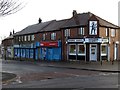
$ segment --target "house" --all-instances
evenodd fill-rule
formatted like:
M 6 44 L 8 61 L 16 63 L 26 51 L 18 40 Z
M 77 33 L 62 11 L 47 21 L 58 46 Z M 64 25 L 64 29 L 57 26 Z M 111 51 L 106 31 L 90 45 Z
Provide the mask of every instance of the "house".
M 90 12 L 84 13 L 80 13 L 78 14 L 74 9 L 72 15 L 72 17 L 68 19 L 60 20 L 54 20 L 43 22 L 40 18 L 38 23 L 27 27 L 13 35 L 14 41 L 14 46 L 13 44 L 14 50 L 14 57 L 15 59 L 26 60 L 41 60 L 58 61 L 63 60 L 61 61 L 74 60 L 79 61 L 79 60 L 87 62 L 88 61 L 97 61 L 106 60 L 111 61 L 116 60 L 120 60 L 120 27 L 117 26 L 97 16 Z

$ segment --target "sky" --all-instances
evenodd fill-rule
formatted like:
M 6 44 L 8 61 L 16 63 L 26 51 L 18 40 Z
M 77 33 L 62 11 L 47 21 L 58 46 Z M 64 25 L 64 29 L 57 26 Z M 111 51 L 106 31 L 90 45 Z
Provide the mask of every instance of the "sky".
M 8 16 L 2 17 L 0 19 L 0 41 L 6 37 L 8 37 L 10 33 L 10 31 L 13 31 L 13 28 L 15 32 L 21 31 L 21 30 L 30 25 L 38 23 L 38 19 L 41 18 L 42 20 L 42 22 L 53 20 L 55 19 L 58 20 L 70 18 L 72 17 L 72 11 L 75 10 L 79 13 L 90 12 L 112 23 L 116 25 L 118 25 L 118 3 L 120 0 L 22 0 L 22 1 L 25 5 L 25 7 L 21 10 L 14 14 Z

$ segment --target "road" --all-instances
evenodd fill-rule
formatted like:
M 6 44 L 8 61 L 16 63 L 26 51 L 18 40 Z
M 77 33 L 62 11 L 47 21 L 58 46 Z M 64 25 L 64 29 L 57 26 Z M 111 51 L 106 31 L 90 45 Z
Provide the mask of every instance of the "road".
M 118 88 L 118 74 L 116 73 L 109 73 L 93 71 L 87 71 L 83 70 L 59 68 L 51 67 L 44 66 L 44 65 L 39 63 L 39 64 L 32 62 L 17 61 L 13 61 L 7 60 L 2 62 L 2 71 L 6 72 L 10 72 L 16 74 L 17 76 L 17 78 L 13 81 L 9 83 L 3 84 L 2 87 L 5 88 L 40 88 L 78 88 L 82 89 L 87 88 Z

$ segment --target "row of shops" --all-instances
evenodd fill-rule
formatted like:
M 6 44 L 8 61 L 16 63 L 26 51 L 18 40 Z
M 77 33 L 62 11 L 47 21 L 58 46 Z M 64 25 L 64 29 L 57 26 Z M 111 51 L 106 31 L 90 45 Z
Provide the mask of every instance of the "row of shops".
M 56 42 L 39 42 L 41 43 L 37 42 L 35 44 L 25 45 L 15 45 L 14 48 L 14 58 L 27 59 L 43 60 L 57 61 L 61 60 L 61 42 L 60 41 Z
M 110 50 L 109 41 L 108 39 L 94 38 L 87 38 L 83 39 L 68 39 L 66 43 L 68 53 L 67 51 L 67 59 L 70 60 L 76 60 L 93 61 L 108 60 L 109 62 L 110 58 Z M 57 41 L 59 42 L 38 42 L 34 44 L 26 45 L 15 45 L 14 48 L 14 58 L 27 59 L 41 60 L 58 61 L 62 60 L 63 56 L 62 55 L 62 50 L 61 41 Z M 114 60 L 116 60 L 118 56 L 118 47 L 117 42 L 116 42 L 113 48 L 114 50 Z

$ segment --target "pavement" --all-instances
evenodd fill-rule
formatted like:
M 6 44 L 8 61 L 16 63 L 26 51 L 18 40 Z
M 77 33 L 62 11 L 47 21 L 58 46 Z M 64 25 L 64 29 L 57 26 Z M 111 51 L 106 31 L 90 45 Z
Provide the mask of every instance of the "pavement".
M 88 63 L 79 61 L 78 62 L 74 61 L 66 62 L 55 62 L 45 61 L 47 62 L 43 61 L 34 61 L 34 62 L 32 61 L 33 64 L 36 64 L 42 66 L 53 67 L 57 68 L 61 68 L 65 69 L 63 68 L 74 69 L 85 70 L 92 71 L 107 72 L 116 73 L 120 73 L 120 67 L 119 69 L 120 63 L 120 61 L 114 61 L 113 63 L 109 61 L 107 62 L 108 61 L 98 62 L 86 62 Z M 15 74 L 11 73 L 3 72 L 2 75 L 2 81 L 3 83 L 9 81 L 13 80 L 16 76 Z M 29 61 L 17 61 L 16 59 L 16 61 L 12 60 L 11 62 L 13 61 L 13 63 L 16 62 L 23 62 L 21 63 L 27 62 L 31 62 Z
M 35 62 L 38 64 L 44 66 L 52 67 L 61 68 L 75 69 L 84 70 L 94 71 L 107 72 L 120 73 L 120 61 L 116 61 L 112 62 L 108 61 L 96 62 L 86 62 L 88 63 L 81 61 L 83 62 L 79 61 L 75 62 L 77 61 L 71 61 L 69 62 Z

